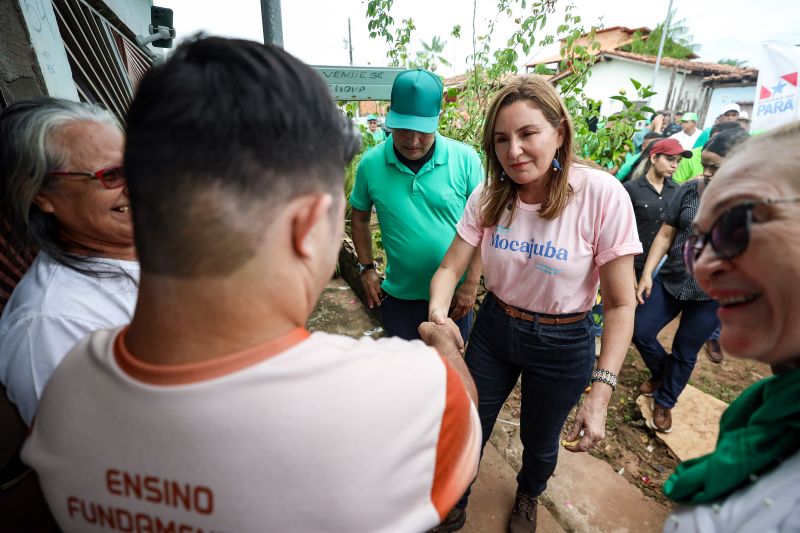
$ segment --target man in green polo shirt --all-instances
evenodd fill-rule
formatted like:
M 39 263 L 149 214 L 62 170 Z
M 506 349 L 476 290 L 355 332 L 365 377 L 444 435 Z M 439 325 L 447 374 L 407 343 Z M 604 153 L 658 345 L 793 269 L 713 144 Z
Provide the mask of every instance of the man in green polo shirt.
M 411 339 L 419 338 L 418 325 L 427 320 L 430 282 L 456 233 L 455 226 L 462 215 L 469 195 L 482 179 L 481 161 L 473 148 L 437 133 L 443 91 L 441 80 L 433 73 L 420 69 L 399 73 L 392 87 L 391 106 L 385 122 L 392 132 L 387 141 L 371 149 L 363 156 L 356 173 L 356 181 L 349 200 L 352 206 L 352 235 L 359 262 L 358 267 L 368 306 L 378 306 L 387 335 Z M 472 320 L 472 310 L 480 277 L 480 256 L 477 252 L 470 268 L 454 296 L 450 316 L 456 321 L 466 341 Z M 382 283 L 374 267 L 370 222 L 373 205 L 377 214 L 387 258 L 386 278 Z

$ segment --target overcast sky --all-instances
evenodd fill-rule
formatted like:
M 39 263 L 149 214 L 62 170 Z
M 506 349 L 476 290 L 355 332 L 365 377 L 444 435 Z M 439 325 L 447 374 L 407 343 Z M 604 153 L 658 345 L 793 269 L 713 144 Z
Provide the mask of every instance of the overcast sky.
M 746 60 L 749 66 L 758 66 L 762 42 L 772 40 L 800 45 L 800 0 L 673 0 L 678 18 L 684 19 L 698 47 L 699 60 L 715 62 L 725 57 Z M 309 64 L 317 65 L 348 65 L 349 57 L 345 44 L 349 17 L 351 22 L 354 65 L 386 66 L 387 45 L 382 41 L 369 39 L 365 13 L 366 0 L 282 0 L 284 48 Z M 417 29 L 412 35 L 411 52 L 419 48 L 421 40 L 429 41 L 435 34 L 447 42 L 444 56 L 453 66 L 440 68 L 439 72 L 446 76 L 464 72 L 467 67 L 466 58 L 472 51 L 472 3 L 467 0 L 395 0 L 391 13 L 396 22 L 408 17 L 412 18 Z M 217 35 L 232 36 L 263 41 L 260 0 L 226 0 L 219 2 L 188 0 L 155 0 L 154 4 L 174 9 L 174 22 L 179 39 L 200 30 Z M 586 25 L 602 22 L 603 26 L 654 27 L 665 18 L 669 0 L 572 0 Z M 489 16 L 494 16 L 496 0 L 477 0 L 476 33 L 485 33 Z M 506 39 L 513 31 L 513 21 L 501 17 L 495 34 Z M 450 36 L 452 27 L 461 24 L 461 39 Z M 563 16 L 552 15 L 550 25 L 561 23 Z M 567 0 L 557 0 L 557 10 L 562 13 Z

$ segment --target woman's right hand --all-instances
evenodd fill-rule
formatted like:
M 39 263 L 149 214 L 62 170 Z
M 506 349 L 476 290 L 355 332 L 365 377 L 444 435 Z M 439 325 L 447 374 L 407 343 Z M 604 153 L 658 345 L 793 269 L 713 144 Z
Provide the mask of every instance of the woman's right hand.
M 448 309 L 438 309 L 429 309 L 429 315 L 428 320 L 438 325 L 443 325 L 447 323 L 448 317 Z
M 636 294 L 637 300 L 639 304 L 645 304 L 645 299 L 650 297 L 652 286 L 652 276 L 643 274 L 637 286 L 636 290 Z

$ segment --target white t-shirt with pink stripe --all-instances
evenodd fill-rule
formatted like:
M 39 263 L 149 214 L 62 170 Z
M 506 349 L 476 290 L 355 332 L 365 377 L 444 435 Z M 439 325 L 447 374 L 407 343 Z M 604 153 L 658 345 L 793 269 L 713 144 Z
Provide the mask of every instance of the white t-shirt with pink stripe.
M 125 349 L 124 331 L 116 330 L 97 331 L 80 342 L 60 364 L 46 387 L 22 458 L 36 470 L 52 512 L 64 532 L 118 531 L 243 532 L 397 532 L 424 531 L 438 524 L 467 488 L 477 470 L 481 436 L 480 420 L 456 372 L 433 350 L 420 341 L 355 339 L 298 329 L 262 345 L 210 361 L 186 365 L 152 365 L 134 357 Z
M 642 252 L 633 209 L 628 195 L 620 183 L 612 176 L 605 172 L 577 164 L 570 171 L 569 182 L 575 192 L 562 214 L 554 220 L 544 220 L 537 214 L 542 204 L 526 204 L 519 200 L 513 221 L 509 225 L 506 217 L 497 226 L 482 228 L 479 223 L 483 183 L 475 189 L 469 199 L 463 216 L 457 226 L 458 234 L 472 246 L 481 246 L 485 287 L 509 305 L 540 313 L 563 314 L 587 311 L 594 305 L 599 284 L 599 267 L 624 255 L 634 255 Z

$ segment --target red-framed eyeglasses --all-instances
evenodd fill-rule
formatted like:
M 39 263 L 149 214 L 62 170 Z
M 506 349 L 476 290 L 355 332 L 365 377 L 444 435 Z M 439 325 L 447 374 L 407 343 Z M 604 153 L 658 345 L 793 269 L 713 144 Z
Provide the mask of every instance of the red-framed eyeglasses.
M 114 189 L 119 188 L 125 185 L 126 180 L 123 167 L 118 165 L 101 169 L 95 172 L 83 172 L 61 171 L 51 172 L 47 175 L 54 176 L 82 176 L 99 180 L 103 187 L 107 189 Z

